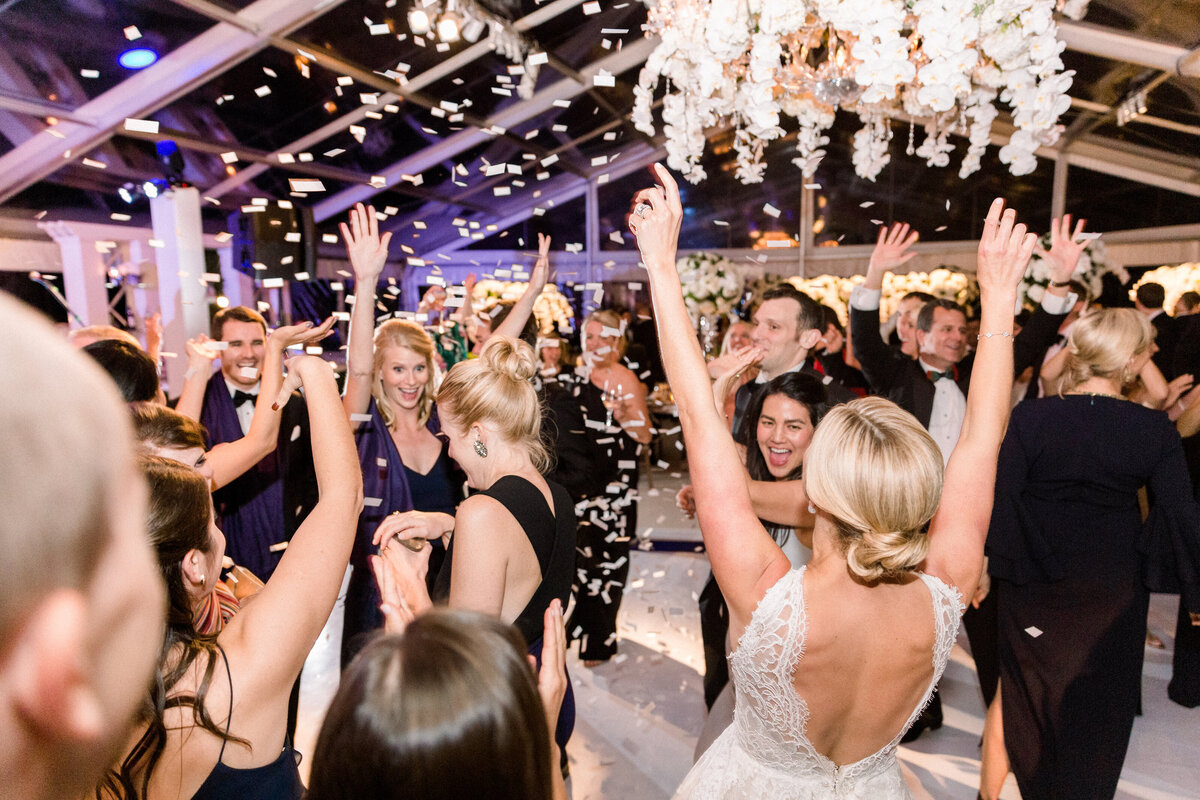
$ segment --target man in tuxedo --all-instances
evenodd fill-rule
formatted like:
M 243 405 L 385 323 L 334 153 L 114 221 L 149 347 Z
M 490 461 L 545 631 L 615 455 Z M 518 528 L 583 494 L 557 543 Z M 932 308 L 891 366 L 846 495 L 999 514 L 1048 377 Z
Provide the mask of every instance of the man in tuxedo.
M 146 487 L 136 467 L 129 415 L 112 381 L 91 360 L 75 351 L 48 322 L 30 308 L 0 293 L 0 319 L 8 339 L 0 364 L 5 380 L 0 383 L 0 612 L 0 786 L 5 799 L 41 800 L 90 796 L 103 773 L 127 744 L 127 736 L 143 703 L 157 661 L 165 615 L 165 590 L 157 560 L 146 536 Z
M 916 417 L 933 437 L 947 462 L 958 440 L 966 410 L 973 355 L 968 353 L 966 311 L 954 301 L 939 299 L 926 303 L 917 315 L 917 359 L 885 344 L 879 330 L 879 308 L 884 274 L 912 260 L 918 233 L 902 222 L 889 228 L 882 229 L 869 263 L 866 280 L 850 295 L 852 344 L 863 371 L 873 389 Z M 1069 216 L 1060 224 L 1056 219 L 1052 232 L 1052 249 L 1044 255 L 1052 264 L 1051 282 L 1041 306 L 1013 339 L 1015 375 L 1040 362 L 1077 297 L 1066 290 L 1084 245 L 1073 240 L 1083 229 L 1071 233 Z M 990 704 L 998 679 L 995 649 L 994 598 L 983 581 L 964 622 L 969 634 L 986 705 Z M 926 727 L 937 729 L 942 723 L 941 699 L 937 694 L 905 736 L 905 742 L 917 738 Z M 981 331 L 979 336 L 1012 336 L 1012 331 Z
M 307 411 L 302 397 L 296 396 L 283 409 L 276 450 L 231 483 L 213 493 L 214 504 L 227 542 L 227 555 L 265 581 L 270 577 L 289 539 L 318 498 L 308 436 Z M 212 339 L 224 343 L 220 358 L 220 370 L 212 375 L 206 388 L 200 419 L 207 432 L 206 449 L 240 438 L 249 431 L 259 388 L 267 335 L 266 320 L 253 309 L 237 306 L 219 311 L 212 322 Z
M 1153 282 L 1146 282 L 1137 288 L 1135 298 L 1135 308 L 1148 318 L 1155 331 L 1155 344 L 1157 349 L 1152 356 L 1152 360 L 1168 381 L 1175 377 L 1174 364 L 1179 325 L 1177 319 L 1170 316 L 1164 311 L 1165 291 L 1163 285 Z

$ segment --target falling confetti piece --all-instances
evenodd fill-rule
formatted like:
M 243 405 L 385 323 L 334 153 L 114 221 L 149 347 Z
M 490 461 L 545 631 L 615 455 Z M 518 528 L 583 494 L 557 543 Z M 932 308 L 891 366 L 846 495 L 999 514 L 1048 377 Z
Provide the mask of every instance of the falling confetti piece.
M 585 15 L 593 15 L 601 12 L 601 8 L 600 3 L 593 0 L 592 2 L 583 3 L 582 10 Z
M 264 85 L 259 87 L 254 90 L 256 95 L 261 98 L 271 94 L 271 89 L 268 85 Z
M 602 69 L 593 77 L 593 82 L 594 86 L 603 87 L 615 87 L 615 77 L 610 73 Z
M 1099 239 L 1102 234 L 1098 232 L 1084 232 L 1075 236 L 1075 241 L 1089 241 Z
M 137 26 L 130 25 L 124 28 L 123 32 L 127 40 L 134 41 L 142 37 L 141 33 Z
M 935 228 L 935 232 L 941 232 L 947 230 L 948 226 L 946 225 L 942 225 Z
M 781 210 L 768 203 L 763 205 L 763 212 L 770 216 L 774 218 L 779 218 L 781 214 Z
M 146 120 L 127 118 L 124 124 L 125 130 L 153 134 L 159 133 L 159 122 L 152 120 Z
M 859 204 L 861 208 L 865 209 L 872 207 L 876 203 L 873 201 L 865 201 Z
M 289 179 L 289 186 L 293 192 L 323 192 L 325 189 L 323 182 L 317 179 Z
M 92 79 L 100 78 L 100 74 L 99 70 L 89 69 L 81 69 L 80 72 L 81 77 Z
M 1025 632 L 1033 638 L 1039 638 L 1043 633 L 1043 631 L 1035 626 L 1030 626 L 1025 629 Z
M 220 156 L 222 160 L 225 164 L 232 164 L 238 161 L 238 157 L 237 152 L 230 152 L 222 153 Z

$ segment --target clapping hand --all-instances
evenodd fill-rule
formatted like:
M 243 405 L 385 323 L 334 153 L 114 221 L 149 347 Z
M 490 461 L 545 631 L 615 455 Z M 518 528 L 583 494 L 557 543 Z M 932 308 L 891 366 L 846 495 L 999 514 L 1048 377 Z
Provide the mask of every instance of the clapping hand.
M 380 590 L 382 612 L 385 620 L 385 630 L 389 633 L 401 633 L 412 620 L 430 606 L 425 586 L 425 576 L 427 572 L 430 548 L 425 546 L 420 552 L 413 552 L 404 547 L 389 546 L 384 548 L 379 556 L 371 556 L 369 560 Z
M 211 368 L 211 364 L 220 354 L 220 350 L 214 346 L 215 342 L 203 333 L 186 341 L 186 347 L 190 369 L 200 372 Z
M 763 348 L 753 344 L 734 351 L 729 354 L 730 360 L 727 368 L 716 380 L 713 385 L 713 394 L 719 410 L 723 410 L 723 405 L 730 392 L 733 391 L 740 377 L 750 368 L 761 361 L 765 354 Z
M 356 279 L 359 284 L 367 283 L 374 286 L 386 263 L 392 233 L 388 232 L 380 236 L 378 230 L 378 222 L 374 208 L 358 203 L 350 214 L 349 225 L 341 222 L 339 226 Z
M 1068 213 L 1060 219 L 1053 219 L 1050 231 L 1051 245 L 1049 252 L 1038 244 L 1034 252 L 1051 263 L 1051 282 L 1062 283 L 1070 280 L 1086 246 L 1086 241 L 1079 238 L 1083 234 L 1086 220 L 1080 219 L 1072 232 L 1071 228 L 1072 216 Z
M 537 670 L 537 688 L 542 701 L 552 739 L 556 728 L 560 711 L 567 687 L 565 664 L 566 637 L 561 602 L 556 597 L 550 604 L 544 613 L 544 627 L 541 657 L 541 666 Z M 530 662 L 536 667 L 536 661 L 529 655 Z

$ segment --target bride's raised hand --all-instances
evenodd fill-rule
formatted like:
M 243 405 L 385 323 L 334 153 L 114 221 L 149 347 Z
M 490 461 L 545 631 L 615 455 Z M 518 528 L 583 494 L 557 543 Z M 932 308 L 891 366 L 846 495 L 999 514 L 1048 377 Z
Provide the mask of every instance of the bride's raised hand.
M 678 185 L 665 167 L 656 163 L 653 167 L 654 174 L 661 181 L 661 186 L 649 187 L 638 192 L 633 198 L 634 206 L 626 222 L 637 241 L 643 261 L 651 273 L 665 269 L 675 270 L 674 263 L 683 214 Z

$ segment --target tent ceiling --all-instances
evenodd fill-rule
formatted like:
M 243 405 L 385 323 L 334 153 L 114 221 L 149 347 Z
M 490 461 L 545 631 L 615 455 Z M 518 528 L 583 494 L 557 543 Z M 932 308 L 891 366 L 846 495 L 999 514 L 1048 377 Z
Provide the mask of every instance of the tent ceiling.
M 186 152 L 186 178 L 210 198 L 205 224 L 219 231 L 227 214 L 252 197 L 293 197 L 289 179 L 317 178 L 325 191 L 301 196 L 327 232 L 356 201 L 369 200 L 392 217 L 385 224 L 417 250 L 513 247 L 531 221 L 567 242 L 585 242 L 596 250 L 631 247 L 619 224 L 631 189 L 644 179 L 638 167 L 664 155 L 660 145 L 631 128 L 632 84 L 652 45 L 640 36 L 646 8 L 635 0 L 600 0 L 600 13 L 586 13 L 584 0 L 510 0 L 515 26 L 548 55 L 529 100 L 517 96 L 518 75 L 483 42 L 440 49 L 407 33 L 405 0 L 0 0 L 0 214 L 30 215 L 46 209 L 63 218 L 105 220 L 113 213 L 131 214 L 135 225 L 149 216 L 146 203 L 121 201 L 117 188 L 160 177 L 152 141 L 173 137 Z M 1072 163 L 1068 209 L 1122 227 L 1191 223 L 1200 218 L 1200 10 L 1200 0 L 1093 0 L 1083 23 L 1067 23 L 1065 64 L 1077 72 L 1063 142 L 1045 155 Z M 1033 175 L 1013 179 L 990 152 L 980 172 L 961 182 L 955 169 L 933 170 L 903 152 L 909 126 L 896 122 L 891 164 L 874 185 L 858 180 L 849 167 L 849 141 L 855 125 L 842 115 L 817 179 L 824 190 L 825 240 L 857 243 L 870 235 L 867 216 L 910 218 L 946 239 L 973 236 L 978 201 L 993 192 L 1025 197 L 1048 216 L 1054 163 L 1045 159 Z M 686 235 L 705 246 L 745 245 L 768 230 L 798 226 L 800 172 L 790 165 L 790 140 L 771 145 L 767 182 L 746 188 L 733 180 L 726 132 L 713 131 L 707 161 L 710 180 L 687 191 L 693 208 Z M 152 46 L 163 58 L 136 74 L 117 65 L 118 54 L 136 44 Z M 1133 92 L 1149 88 L 1145 116 L 1120 127 L 1114 109 Z M 591 185 L 598 214 L 589 232 L 577 207 Z M 158 121 L 159 135 L 124 131 L 126 117 Z M 601 69 L 617 77 L 613 87 L 592 84 Z M 777 219 L 758 212 L 766 201 L 785 212 Z M 503 174 L 485 174 L 487 165 L 506 165 Z M 125 31 L 135 25 L 142 37 L 131 43 Z M 864 213 L 861 203 L 874 201 L 880 208 Z

